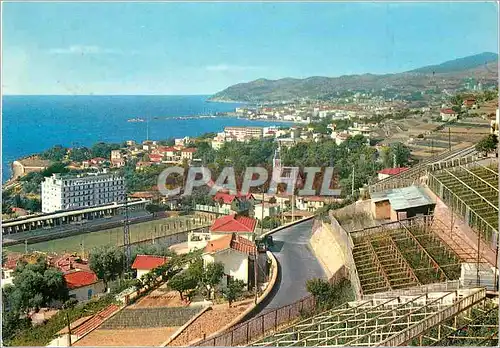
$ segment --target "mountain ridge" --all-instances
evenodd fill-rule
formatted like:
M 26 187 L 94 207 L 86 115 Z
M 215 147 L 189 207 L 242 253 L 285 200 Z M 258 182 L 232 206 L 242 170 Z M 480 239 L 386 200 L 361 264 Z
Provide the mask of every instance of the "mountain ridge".
M 459 85 L 464 78 L 478 78 L 490 83 L 496 83 L 498 74 L 498 54 L 489 51 L 478 54 L 451 60 L 435 65 L 430 65 L 403 72 L 383 74 L 378 75 L 369 73 L 352 75 L 343 75 L 336 77 L 312 76 L 301 79 L 297 78 L 287 77 L 275 80 L 260 78 L 253 81 L 235 84 L 211 96 L 209 101 L 230 101 L 253 102 L 292 100 L 299 98 L 325 98 L 349 90 L 378 90 L 396 88 L 409 92 L 424 88 L 453 88 Z M 440 79 L 435 78 L 435 74 L 440 77 Z

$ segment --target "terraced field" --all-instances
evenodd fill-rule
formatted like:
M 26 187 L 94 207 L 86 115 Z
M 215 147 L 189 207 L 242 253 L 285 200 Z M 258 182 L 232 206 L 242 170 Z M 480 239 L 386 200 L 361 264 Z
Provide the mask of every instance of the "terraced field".
M 354 244 L 353 255 L 362 288 L 364 294 L 368 294 L 411 287 L 416 285 L 427 284 L 441 281 L 458 279 L 460 275 L 460 258 L 433 232 L 425 224 L 410 220 L 405 223 L 395 223 L 382 227 L 367 229 L 362 232 L 352 234 Z
M 498 216 L 499 212 L 498 203 L 499 196 L 498 187 L 498 171 L 494 165 L 486 166 L 475 163 L 468 166 L 456 166 L 451 168 L 439 170 L 429 174 L 429 186 L 441 199 L 457 213 L 459 213 L 470 226 L 480 233 L 484 240 L 491 244 L 496 240 L 498 233 Z
M 379 346 L 426 345 L 441 342 L 436 345 L 456 344 L 456 341 L 444 341 L 455 338 L 455 333 L 463 329 L 463 325 L 468 325 L 471 341 L 462 341 L 469 342 L 474 341 L 475 345 L 488 345 L 494 339 L 481 340 L 482 335 L 495 334 L 490 323 L 498 323 L 498 315 L 494 315 L 492 311 L 499 299 L 489 300 L 484 289 L 461 289 L 456 291 L 427 292 L 399 295 L 388 293 L 377 294 L 378 297 L 343 304 L 331 310 L 316 315 L 284 328 L 252 343 L 251 346 Z M 471 313 L 477 318 L 477 321 L 471 320 Z

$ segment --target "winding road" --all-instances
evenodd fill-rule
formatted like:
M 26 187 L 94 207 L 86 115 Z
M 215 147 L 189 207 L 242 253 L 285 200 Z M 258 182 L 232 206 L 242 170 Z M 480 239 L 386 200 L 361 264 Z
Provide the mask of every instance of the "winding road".
M 309 294 L 306 289 L 306 280 L 314 278 L 326 278 L 326 275 L 320 263 L 317 259 L 308 245 L 312 232 L 313 219 L 290 227 L 272 234 L 274 245 L 270 250 L 275 256 L 279 264 L 280 270 L 278 279 L 279 283 L 269 301 L 259 313 L 260 314 L 293 303 Z

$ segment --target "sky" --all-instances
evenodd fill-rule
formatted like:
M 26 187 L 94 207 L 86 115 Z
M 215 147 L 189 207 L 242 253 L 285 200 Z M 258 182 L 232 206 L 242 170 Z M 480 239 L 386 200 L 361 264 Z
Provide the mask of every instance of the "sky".
M 260 78 L 277 79 L 286 77 L 333 76 L 368 73 L 380 74 L 403 71 L 483 52 L 498 52 L 498 4 L 491 2 L 396 3 L 319 3 L 275 2 L 247 3 L 210 2 L 190 3 L 169 2 L 155 3 L 138 2 L 78 3 L 2 2 L 2 87 L 4 94 L 92 94 L 99 95 L 142 94 L 180 95 L 195 94 L 213 94 L 233 84 L 250 81 Z

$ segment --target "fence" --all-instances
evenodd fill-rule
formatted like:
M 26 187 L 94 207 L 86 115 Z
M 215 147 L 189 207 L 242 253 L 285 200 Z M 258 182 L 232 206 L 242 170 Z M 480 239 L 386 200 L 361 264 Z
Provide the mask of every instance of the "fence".
M 200 346 L 224 346 L 247 345 L 261 337 L 277 331 L 282 327 L 299 318 L 305 312 L 312 312 L 316 307 L 316 303 L 314 297 L 310 295 L 301 299 L 294 303 L 273 310 L 246 321 L 234 326 L 227 331 L 217 336 L 200 342 L 195 345 Z M 347 271 L 345 267 L 341 267 L 328 281 L 334 285 L 338 284 L 340 281 L 346 278 Z
M 200 342 L 195 345 L 200 346 L 224 346 L 247 345 L 252 342 L 268 333 L 278 330 L 283 324 L 288 323 L 300 317 L 301 313 L 314 310 L 315 306 L 315 300 L 313 296 L 308 296 L 294 303 L 271 311 L 263 314 L 239 324 L 233 327 L 227 331 L 215 337 Z

